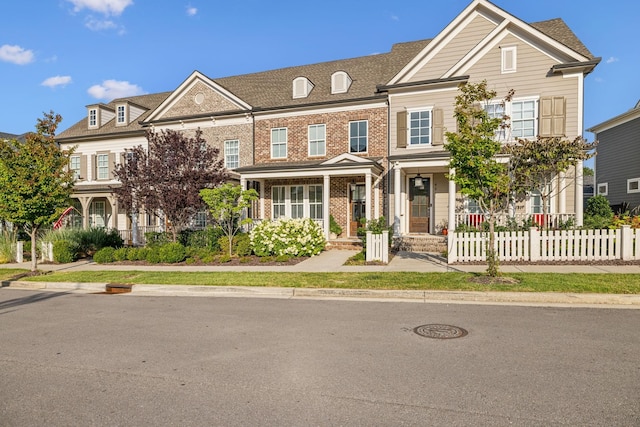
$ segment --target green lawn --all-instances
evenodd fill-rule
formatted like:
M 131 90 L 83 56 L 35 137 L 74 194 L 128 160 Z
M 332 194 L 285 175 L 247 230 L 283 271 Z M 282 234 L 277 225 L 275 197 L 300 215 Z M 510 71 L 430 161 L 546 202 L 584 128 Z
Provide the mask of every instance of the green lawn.
M 0 268 L 0 280 L 5 280 L 20 274 L 28 272 L 28 270 L 20 269 L 6 269 Z
M 395 290 L 452 290 L 485 291 L 558 292 L 632 294 L 640 294 L 640 275 L 630 274 L 587 274 L 516 273 L 508 275 L 520 282 L 515 284 L 487 284 L 475 283 L 469 279 L 479 276 L 467 273 L 423 273 L 401 272 L 343 273 L 287 273 L 265 272 L 160 272 L 138 271 L 101 271 L 95 272 L 79 271 L 77 272 L 61 272 L 22 279 L 32 281 L 65 282 L 99 282 L 114 283 L 236 286 L 330 288 L 374 289 Z M 9 277 L 6 271 L 0 270 L 1 277 Z

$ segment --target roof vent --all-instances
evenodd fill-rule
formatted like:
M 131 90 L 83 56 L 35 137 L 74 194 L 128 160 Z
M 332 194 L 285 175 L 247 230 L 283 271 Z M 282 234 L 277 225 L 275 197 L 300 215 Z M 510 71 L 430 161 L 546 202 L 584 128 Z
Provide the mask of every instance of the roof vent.
M 305 77 L 298 77 L 293 80 L 293 98 L 306 98 L 310 93 L 314 87 L 313 83 Z

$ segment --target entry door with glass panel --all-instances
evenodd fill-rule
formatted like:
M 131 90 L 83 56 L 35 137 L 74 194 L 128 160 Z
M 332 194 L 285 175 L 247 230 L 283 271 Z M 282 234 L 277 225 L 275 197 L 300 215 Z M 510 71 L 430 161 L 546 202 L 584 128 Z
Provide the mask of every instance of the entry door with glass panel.
M 360 221 L 366 217 L 366 189 L 364 184 L 360 185 L 351 185 L 350 190 L 350 221 L 349 236 L 357 236 L 357 230 L 360 225 Z
M 409 233 L 429 233 L 429 229 L 430 193 L 430 178 L 418 177 L 416 178 L 410 178 L 409 183 Z

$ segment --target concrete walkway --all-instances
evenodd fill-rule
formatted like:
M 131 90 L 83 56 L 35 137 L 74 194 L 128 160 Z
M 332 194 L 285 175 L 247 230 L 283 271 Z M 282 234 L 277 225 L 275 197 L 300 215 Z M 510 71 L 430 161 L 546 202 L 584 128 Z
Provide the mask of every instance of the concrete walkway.
M 176 265 L 154 265 L 144 266 L 138 265 L 98 264 L 91 261 L 83 260 L 68 264 L 39 264 L 38 268 L 45 271 L 101 271 L 108 270 L 179 271 L 191 272 L 204 271 L 261 271 L 284 272 L 443 272 L 482 272 L 486 271 L 486 265 L 447 265 L 445 260 L 435 254 L 404 252 L 397 253 L 387 265 L 348 266 L 343 264 L 359 251 L 349 250 L 329 250 L 294 265 L 270 266 L 234 266 L 218 265 L 214 266 Z M 640 265 L 501 265 L 500 270 L 504 273 L 605 273 L 640 274 Z M 0 264 L 0 268 L 15 268 L 30 269 L 30 263 Z

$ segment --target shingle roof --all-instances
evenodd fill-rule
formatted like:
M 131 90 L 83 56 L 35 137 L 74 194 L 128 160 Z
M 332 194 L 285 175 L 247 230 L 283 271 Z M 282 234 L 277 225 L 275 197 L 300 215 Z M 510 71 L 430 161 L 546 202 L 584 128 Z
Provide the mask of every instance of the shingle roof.
M 556 18 L 549 20 L 531 23 L 530 24 L 531 26 L 573 50 L 590 59 L 595 59 L 593 55 L 566 24 L 561 18 Z
M 414 57 L 420 50 L 426 46 L 429 40 L 422 40 L 412 42 L 397 44 L 387 53 L 279 69 L 257 73 L 219 78 L 213 80 L 255 108 L 268 108 L 300 105 L 319 102 L 336 101 L 350 99 L 366 98 L 376 95 L 376 86 L 387 82 L 391 77 Z M 331 81 L 330 76 L 337 71 L 345 71 L 353 81 L 347 93 L 331 94 Z M 309 79 L 315 85 L 308 97 L 292 99 L 292 85 L 294 78 L 303 76 Z
M 143 120 L 169 96 L 172 92 L 162 92 L 153 94 L 114 99 L 114 100 L 104 105 L 108 108 L 115 110 L 116 104 L 127 101 L 147 109 L 142 115 L 125 126 L 116 126 L 115 122 L 115 118 L 105 124 L 97 129 L 89 129 L 87 125 L 87 121 L 86 117 L 79 121 L 75 124 L 58 135 L 56 139 L 61 140 L 73 138 L 113 134 L 134 132 L 143 130 L 139 122 Z

